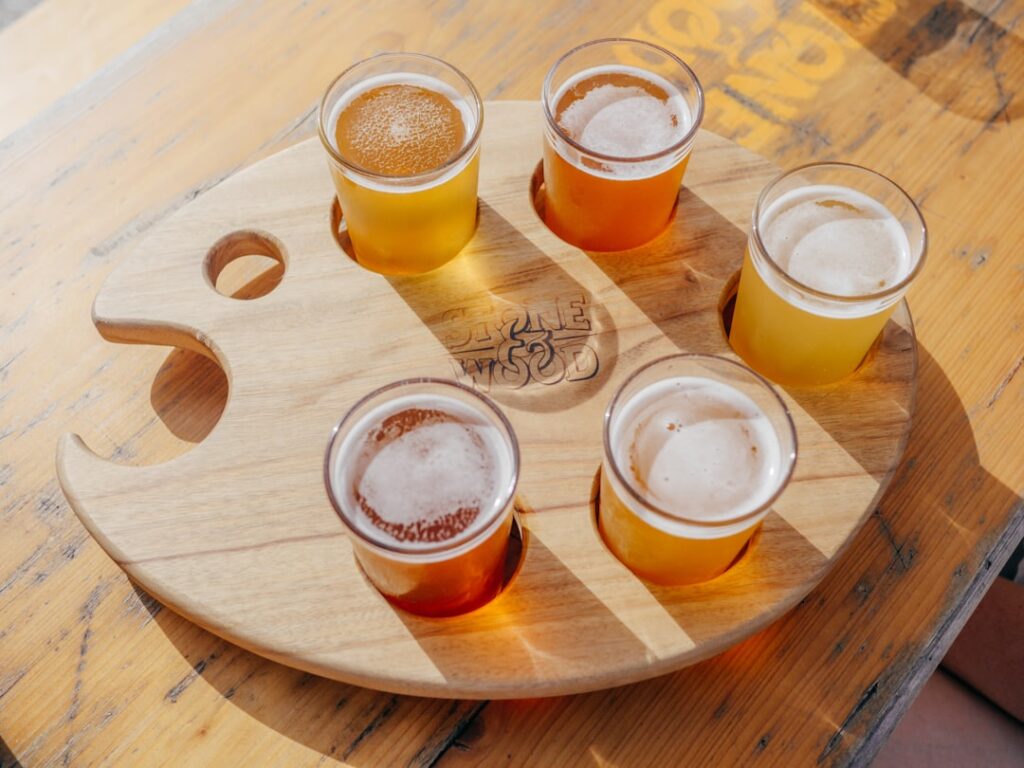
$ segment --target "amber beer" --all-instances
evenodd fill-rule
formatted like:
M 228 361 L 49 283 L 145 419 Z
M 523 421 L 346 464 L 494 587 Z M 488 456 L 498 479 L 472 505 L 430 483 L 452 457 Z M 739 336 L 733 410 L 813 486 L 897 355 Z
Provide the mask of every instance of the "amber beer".
M 491 401 L 458 383 L 432 379 L 414 379 L 387 385 L 364 398 L 342 419 L 331 438 L 325 463 L 325 479 L 330 499 L 350 534 L 356 557 L 371 582 L 393 605 L 423 616 L 450 616 L 473 610 L 493 599 L 501 589 L 513 517 L 513 499 L 518 478 L 519 448 L 510 423 Z
M 684 354 L 659 359 L 636 371 L 615 395 L 606 413 L 604 427 L 604 455 L 598 513 L 599 530 L 610 550 L 630 569 L 647 581 L 667 585 L 687 584 L 711 579 L 726 571 L 737 558 L 790 479 L 796 459 L 796 432 L 787 407 L 770 385 L 753 371 L 731 360 L 706 355 Z
M 544 152 L 545 220 L 549 227 L 564 239 L 580 247 L 598 251 L 624 250 L 643 244 L 661 232 L 670 220 L 703 111 L 703 94 L 698 79 L 685 63 L 665 49 L 635 40 L 611 39 L 589 42 L 565 54 L 547 74 L 542 93 L 546 122 Z M 622 59 L 649 61 L 651 70 L 621 63 Z
M 433 57 L 414 54 L 382 54 L 358 63 L 341 74 L 329 87 L 320 106 L 319 135 L 329 157 L 329 163 L 343 217 L 342 221 L 359 263 L 369 269 L 386 274 L 417 274 L 433 270 L 455 257 L 472 236 L 476 228 L 479 140 L 483 117 L 481 99 L 470 81 L 460 71 Z
M 747 363 L 775 382 L 796 385 L 816 385 L 836 381 L 856 370 L 924 263 L 927 236 L 924 220 L 912 199 L 892 181 L 868 169 L 841 163 L 822 163 L 801 167 L 779 177 L 764 189 L 754 209 L 752 229 L 742 268 L 729 342 Z

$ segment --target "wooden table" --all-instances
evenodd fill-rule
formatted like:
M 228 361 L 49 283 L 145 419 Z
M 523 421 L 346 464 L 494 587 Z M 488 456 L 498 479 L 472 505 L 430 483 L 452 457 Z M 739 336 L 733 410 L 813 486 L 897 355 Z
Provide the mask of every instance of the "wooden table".
M 1024 101 L 1024 2 L 992 0 L 814 0 L 808 4 L 687 0 L 587 5 L 560 2 L 296 3 L 47 0 L 0 32 L 0 757 L 0 765 L 486 765 L 865 764 L 883 742 L 993 578 L 1024 529 L 1024 255 L 1024 136 L 1018 124 Z M 643 37 L 677 50 L 694 65 L 707 90 L 706 126 L 785 166 L 811 159 L 839 158 L 865 164 L 898 179 L 922 205 L 931 233 L 929 265 L 909 296 L 921 345 L 916 424 L 894 485 L 833 572 L 790 615 L 728 653 L 679 673 L 622 689 L 559 699 L 484 703 L 404 698 L 327 681 L 261 659 L 196 628 L 135 588 L 82 529 L 58 490 L 53 465 L 57 437 L 75 430 L 99 451 L 126 463 L 153 464 L 187 450 L 215 424 L 228 393 L 218 367 L 193 353 L 105 344 L 89 322 L 90 302 L 104 278 L 153 224 L 237 170 L 313 134 L 314 105 L 330 77 L 350 62 L 380 50 L 421 50 L 445 57 L 469 74 L 485 98 L 536 98 L 547 66 L 575 42 L 612 34 Z

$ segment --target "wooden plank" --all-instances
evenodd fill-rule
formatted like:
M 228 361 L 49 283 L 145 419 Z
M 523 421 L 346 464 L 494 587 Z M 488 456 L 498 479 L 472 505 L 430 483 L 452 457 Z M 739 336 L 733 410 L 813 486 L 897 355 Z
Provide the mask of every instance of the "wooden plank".
M 16 20 L 0 33 L 0 137 L 6 136 L 27 123 L 49 105 L 89 78 L 129 47 L 137 43 L 185 6 L 188 0 L 148 0 L 144 2 L 119 3 L 100 0 L 47 0 Z
M 880 2 L 847 19 L 838 3 L 787 4 L 662 1 L 623 6 L 408 4 L 205 5 L 191 7 L 0 145 L 0 264 L 0 514 L 7 534 L 0 551 L 0 717 L 5 744 L 24 764 L 175 763 L 183 748 L 232 762 L 236 753 L 296 765 L 345 760 L 359 764 L 429 764 L 440 751 L 480 762 L 596 762 L 595 755 L 623 754 L 620 764 L 665 762 L 696 754 L 714 738 L 736 740 L 746 760 L 847 764 L 871 754 L 872 735 L 912 698 L 916 677 L 957 615 L 968 609 L 998 561 L 1024 486 L 1020 463 L 1024 310 L 1018 302 L 1024 273 L 1015 245 L 1024 234 L 1017 208 L 1022 181 L 1007 168 L 1023 146 L 1017 96 L 1001 108 L 999 97 L 1022 92 L 1020 3 Z M 682 709 L 665 708 L 628 690 L 553 702 L 487 705 L 483 738 L 472 706 L 379 697 L 297 674 L 230 647 L 165 610 L 152 619 L 124 578 L 87 538 L 61 500 L 53 475 L 52 450 L 61 432 L 79 430 L 98 451 L 124 462 L 155 463 L 181 453 L 216 420 L 226 389 L 220 370 L 192 357 L 148 348 L 120 349 L 101 343 L 88 323 L 89 306 L 105 274 L 126 255 L 139 233 L 210 183 L 311 133 L 305 119 L 331 73 L 373 50 L 401 48 L 436 52 L 469 73 L 486 97 L 536 98 L 546 66 L 574 41 L 612 33 L 633 34 L 672 46 L 692 63 L 708 89 L 708 127 L 783 165 L 835 157 L 867 164 L 893 176 L 922 203 L 932 234 L 930 262 L 910 298 L 924 355 L 919 409 L 925 415 L 892 490 L 833 573 L 793 617 L 714 664 L 741 711 L 694 740 L 685 724 L 690 703 L 674 677 L 640 687 Z M 978 83 L 979 107 L 949 101 L 930 60 Z M 660 711 L 672 712 L 656 738 L 644 742 L 631 727 Z M 37 36 L 38 57 L 55 54 L 53 42 Z
M 0 29 L 2 29 L 15 21 L 38 4 L 40 0 L 0 0 Z

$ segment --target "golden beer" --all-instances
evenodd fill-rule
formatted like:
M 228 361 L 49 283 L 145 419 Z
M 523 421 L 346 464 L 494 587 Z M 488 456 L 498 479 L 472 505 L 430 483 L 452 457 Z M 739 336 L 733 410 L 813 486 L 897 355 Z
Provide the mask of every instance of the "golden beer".
M 350 535 L 356 558 L 370 581 L 391 604 L 420 615 L 449 616 L 473 610 L 493 599 L 501 590 L 513 518 L 513 499 L 518 477 L 519 458 L 517 441 L 508 420 L 488 399 L 457 383 L 431 379 L 415 379 L 382 387 L 356 404 L 335 429 L 325 459 L 325 480 L 330 499 Z
M 542 91 L 546 122 L 544 154 L 545 221 L 557 235 L 579 247 L 600 251 L 624 250 L 643 244 L 658 235 L 670 220 L 703 110 L 703 94 L 699 81 L 687 65 L 663 48 L 633 40 L 620 39 L 591 41 L 567 53 L 550 69 Z M 631 60 L 643 55 L 667 75 L 619 63 L 627 53 Z
M 768 383 L 744 366 L 720 357 L 685 354 L 659 359 L 633 374 L 615 396 L 605 415 L 604 448 L 598 515 L 599 531 L 613 554 L 640 577 L 657 584 L 676 585 L 705 581 L 724 573 L 737 558 L 791 477 L 796 457 L 796 433 L 787 408 Z
M 330 157 L 329 163 L 346 229 L 358 262 L 369 269 L 386 274 L 418 274 L 437 268 L 453 258 L 471 238 L 476 228 L 480 130 L 482 125 L 482 105 L 474 86 L 458 70 L 432 57 L 410 54 L 382 54 L 354 65 L 329 86 L 320 108 L 320 137 Z
M 926 226 L 916 205 L 899 187 L 881 175 L 856 166 L 833 163 L 805 166 L 780 177 L 766 188 L 755 207 L 753 226 L 742 268 L 729 343 L 747 363 L 775 382 L 796 385 L 813 385 L 837 381 L 857 369 L 923 264 L 926 247 Z

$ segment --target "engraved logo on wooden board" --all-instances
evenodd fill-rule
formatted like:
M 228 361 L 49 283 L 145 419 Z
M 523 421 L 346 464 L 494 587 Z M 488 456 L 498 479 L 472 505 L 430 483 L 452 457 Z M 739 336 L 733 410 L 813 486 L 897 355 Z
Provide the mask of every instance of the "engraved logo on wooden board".
M 453 371 L 458 379 L 487 393 L 494 387 L 518 389 L 531 384 L 549 385 L 584 382 L 596 376 L 600 367 L 596 346 L 590 341 L 593 328 L 587 296 L 580 294 L 564 295 L 526 307 L 513 305 L 497 306 L 493 304 L 450 308 L 443 315 L 443 341 L 452 356 Z

